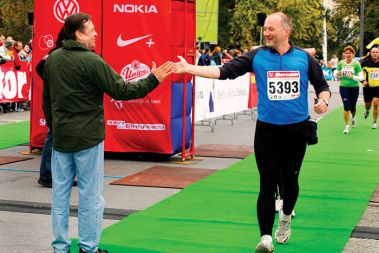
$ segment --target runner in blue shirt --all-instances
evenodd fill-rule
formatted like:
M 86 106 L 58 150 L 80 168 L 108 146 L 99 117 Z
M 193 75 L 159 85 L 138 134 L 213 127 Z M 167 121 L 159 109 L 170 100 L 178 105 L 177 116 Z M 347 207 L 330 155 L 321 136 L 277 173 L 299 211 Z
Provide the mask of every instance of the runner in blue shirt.
M 254 147 L 256 161 L 260 175 L 260 191 L 257 203 L 257 212 L 261 235 L 261 239 L 255 249 L 255 253 L 270 253 L 274 251 L 272 240 L 272 231 L 275 218 L 275 197 L 277 185 L 282 185 L 283 208 L 280 214 L 279 223 L 275 235 L 276 243 L 284 243 L 289 239 L 291 232 L 290 226 L 291 220 L 291 213 L 294 208 L 299 192 L 298 178 L 307 143 L 306 130 L 308 123 L 308 91 L 309 81 L 314 87 L 318 100 L 314 107 L 316 113 L 326 113 L 330 94 L 329 86 L 324 78 L 322 70 L 314 58 L 305 51 L 292 45 L 289 40 L 292 29 L 292 23 L 288 16 L 280 11 L 267 16 L 264 26 L 264 35 L 267 45 L 248 52 L 221 67 L 211 66 L 205 67 L 188 64 L 183 57 L 178 56 L 181 60 L 173 65 L 174 73 L 187 73 L 208 78 L 223 79 L 233 79 L 248 72 L 255 72 L 258 94 L 258 117 L 255 135 Z

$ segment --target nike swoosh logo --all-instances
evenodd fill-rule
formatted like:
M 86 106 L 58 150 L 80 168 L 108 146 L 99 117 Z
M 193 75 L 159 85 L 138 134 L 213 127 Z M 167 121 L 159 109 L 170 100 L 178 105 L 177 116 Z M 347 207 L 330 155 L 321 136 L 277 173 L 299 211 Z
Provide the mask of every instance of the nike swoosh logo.
M 120 47 L 124 47 L 131 44 L 148 37 L 152 35 L 152 34 L 147 35 L 131 39 L 127 40 L 124 40 L 121 38 L 122 34 L 120 34 L 117 40 L 117 45 Z

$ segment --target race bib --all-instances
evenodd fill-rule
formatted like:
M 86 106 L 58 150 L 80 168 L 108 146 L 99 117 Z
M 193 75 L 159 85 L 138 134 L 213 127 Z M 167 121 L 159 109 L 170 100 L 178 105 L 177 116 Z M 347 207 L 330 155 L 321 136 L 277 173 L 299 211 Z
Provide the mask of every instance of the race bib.
M 370 73 L 369 78 L 374 81 L 378 81 L 379 79 L 379 70 L 374 69 L 376 70 L 371 70 Z
M 269 100 L 289 100 L 298 98 L 300 95 L 300 71 L 267 71 L 267 92 Z
M 354 68 L 352 67 L 342 67 L 341 74 L 342 72 L 342 76 L 348 76 L 346 75 L 350 74 L 354 75 Z

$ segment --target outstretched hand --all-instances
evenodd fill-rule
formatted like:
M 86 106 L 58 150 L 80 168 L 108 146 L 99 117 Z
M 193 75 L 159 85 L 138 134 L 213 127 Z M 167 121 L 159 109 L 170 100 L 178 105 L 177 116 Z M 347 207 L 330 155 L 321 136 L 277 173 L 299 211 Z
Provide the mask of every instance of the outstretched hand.
M 181 74 L 186 72 L 185 70 L 187 66 L 189 66 L 188 62 L 181 56 L 176 56 L 179 58 L 179 62 L 175 62 L 173 65 L 173 72 L 177 74 Z
M 173 63 L 171 61 L 167 61 L 157 68 L 156 65 L 156 64 L 153 60 L 152 64 L 151 73 L 154 74 L 157 79 L 158 79 L 159 83 L 163 82 L 172 72 Z

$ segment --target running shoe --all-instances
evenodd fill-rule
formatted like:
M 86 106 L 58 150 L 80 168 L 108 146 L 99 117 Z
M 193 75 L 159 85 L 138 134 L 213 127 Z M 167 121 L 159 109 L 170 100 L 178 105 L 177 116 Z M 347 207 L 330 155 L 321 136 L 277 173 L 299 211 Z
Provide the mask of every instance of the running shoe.
M 351 123 L 352 128 L 355 128 L 357 124 L 355 117 L 353 118 L 352 119 L 352 125 Z
M 363 115 L 364 119 L 367 119 L 369 115 L 369 110 L 366 110 Z
M 344 134 L 348 134 L 349 132 L 349 126 L 345 126 L 344 130 L 343 131 Z
M 283 219 L 284 214 L 283 214 L 282 210 L 279 217 L 279 223 L 277 229 L 275 233 L 275 238 L 277 243 L 282 244 L 283 244 L 289 240 L 291 233 L 291 227 L 290 229 L 291 221 L 291 216 L 289 216 L 289 220 L 287 221 Z
M 274 251 L 274 247 L 272 241 L 272 240 L 268 235 L 266 239 L 266 236 L 262 236 L 262 238 L 260 242 L 257 245 L 255 249 L 255 253 L 273 253 Z
M 375 121 L 372 125 L 372 129 L 376 129 L 377 127 L 377 125 Z

